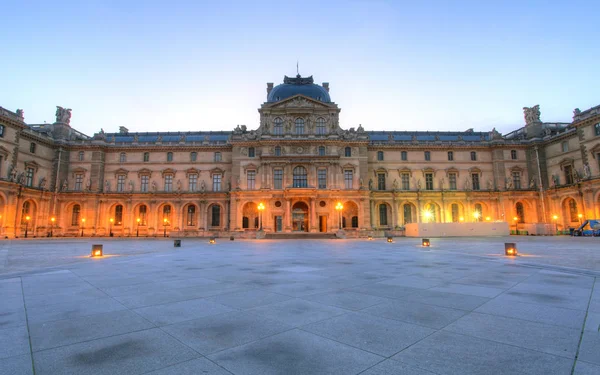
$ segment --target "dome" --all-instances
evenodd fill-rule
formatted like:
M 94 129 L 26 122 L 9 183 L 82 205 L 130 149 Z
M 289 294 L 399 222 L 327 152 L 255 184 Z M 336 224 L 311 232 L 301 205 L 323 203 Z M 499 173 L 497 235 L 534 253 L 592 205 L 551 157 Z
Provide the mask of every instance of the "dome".
M 300 94 L 325 103 L 330 103 L 331 101 L 328 91 L 325 87 L 315 84 L 314 83 L 312 76 L 308 77 L 302 77 L 298 74 L 294 79 L 286 76 L 284 78 L 284 83 L 276 86 L 269 93 L 267 99 L 268 102 L 276 102 Z

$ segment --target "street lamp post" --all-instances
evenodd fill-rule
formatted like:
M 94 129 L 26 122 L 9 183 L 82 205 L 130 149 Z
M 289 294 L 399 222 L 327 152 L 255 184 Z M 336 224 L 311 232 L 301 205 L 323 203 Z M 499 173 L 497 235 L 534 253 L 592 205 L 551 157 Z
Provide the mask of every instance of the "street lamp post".
M 259 211 L 259 218 L 260 222 L 259 226 L 259 230 L 262 230 L 262 214 L 265 208 L 265 206 L 262 202 L 260 203 L 259 203 L 258 207 L 257 207 Z
M 28 234 L 28 225 L 30 218 L 31 220 L 30 216 L 26 216 L 25 219 L 26 223 L 25 238 L 27 238 Z
M 335 208 L 339 213 L 339 228 L 341 231 L 342 227 L 342 214 L 343 206 L 341 202 L 338 202 Z
M 583 216 L 580 212 L 578 215 L 579 221 L 581 226 L 582 223 L 584 221 L 582 220 Z
M 111 218 L 109 220 L 109 237 L 113 237 L 112 228 L 112 227 L 114 220 L 115 219 Z
M 137 224 L 136 233 L 136 237 L 139 237 L 139 227 L 141 219 L 139 218 L 137 218 Z
M 163 237 L 167 238 L 166 237 L 166 227 L 167 227 L 169 223 L 166 217 L 165 219 L 164 217 L 163 222 L 163 226 L 164 230 Z
M 84 231 L 84 227 L 86 219 L 84 218 L 81 219 L 82 224 L 81 229 L 81 237 L 83 237 Z
M 513 216 L 513 220 L 515 223 L 515 234 L 518 234 L 518 221 L 519 219 L 516 215 L 514 218 Z
M 55 217 L 52 217 L 51 220 L 51 226 L 50 237 L 53 237 L 53 229 L 55 221 Z
M 474 218 L 476 222 L 479 222 L 479 219 L 481 215 L 479 212 L 480 211 L 475 211 L 473 214 Z
M 557 215 L 553 215 L 552 218 L 555 228 L 554 232 L 555 232 L 556 235 L 558 232 L 558 228 L 557 221 L 558 217 Z

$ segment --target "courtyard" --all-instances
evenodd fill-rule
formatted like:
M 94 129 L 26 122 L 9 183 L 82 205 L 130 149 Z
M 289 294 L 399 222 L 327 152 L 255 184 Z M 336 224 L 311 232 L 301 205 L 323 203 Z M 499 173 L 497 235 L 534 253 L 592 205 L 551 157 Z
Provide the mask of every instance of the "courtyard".
M 173 239 L 112 239 L 106 238 L 6 240 L 0 243 L 0 374 L 367 374 L 599 374 L 600 370 L 600 243 L 596 238 L 542 237 L 517 236 L 502 238 L 458 238 L 432 239 L 430 248 L 423 248 L 418 238 L 397 238 L 390 244 L 383 240 L 218 240 L 213 246 L 203 239 L 184 239 L 181 248 L 173 248 Z M 519 258 L 503 257 L 504 242 L 517 242 Z M 105 256 L 96 260 L 89 257 L 91 244 L 103 243 Z

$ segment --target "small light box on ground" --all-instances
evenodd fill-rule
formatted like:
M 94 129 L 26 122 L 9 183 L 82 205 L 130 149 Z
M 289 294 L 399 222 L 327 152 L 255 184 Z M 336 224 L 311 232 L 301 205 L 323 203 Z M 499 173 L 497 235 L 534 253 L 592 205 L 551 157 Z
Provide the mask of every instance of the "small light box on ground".
M 103 245 L 101 244 L 94 244 L 96 245 L 92 245 L 91 257 L 102 257 L 103 255 Z
M 387 237 L 387 242 L 389 243 L 393 243 L 393 237 Z
M 230 241 L 234 241 L 234 236 L 230 236 Z
M 181 247 L 181 240 L 174 240 L 174 247 Z
M 428 239 L 424 239 L 426 238 L 422 239 L 422 246 L 425 247 L 430 247 L 430 240 Z
M 505 255 L 508 256 L 516 256 L 518 255 L 517 248 L 515 243 L 505 243 Z
M 216 240 L 215 237 L 210 237 L 209 242 L 209 244 L 216 244 Z
M 373 236 L 371 235 L 370 235 L 366 238 L 370 241 L 373 240 Z

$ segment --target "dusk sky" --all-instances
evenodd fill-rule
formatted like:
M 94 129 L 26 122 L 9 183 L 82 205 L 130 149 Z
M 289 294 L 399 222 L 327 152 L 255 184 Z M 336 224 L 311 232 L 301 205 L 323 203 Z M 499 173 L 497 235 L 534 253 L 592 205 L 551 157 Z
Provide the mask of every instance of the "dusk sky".
M 3 1 L 2 43 L 0 106 L 11 110 L 24 109 L 27 124 L 53 123 L 56 105 L 72 108 L 71 126 L 89 135 L 99 131 L 114 132 L 122 125 L 135 132 L 156 131 L 231 130 L 238 124 L 258 127 L 258 108 L 266 99 L 266 82 L 282 83 L 283 75 L 296 75 L 296 61 L 303 76 L 313 75 L 316 83 L 330 82 L 332 100 L 342 108 L 340 124 L 344 129 L 362 124 L 366 130 L 465 130 L 488 131 L 495 128 L 504 134 L 524 125 L 522 107 L 540 104 L 542 122 L 570 122 L 574 107 L 583 110 L 600 104 L 600 30 L 596 20 L 600 10 L 600 1 L 300 1 L 296 2 L 166 1 Z

